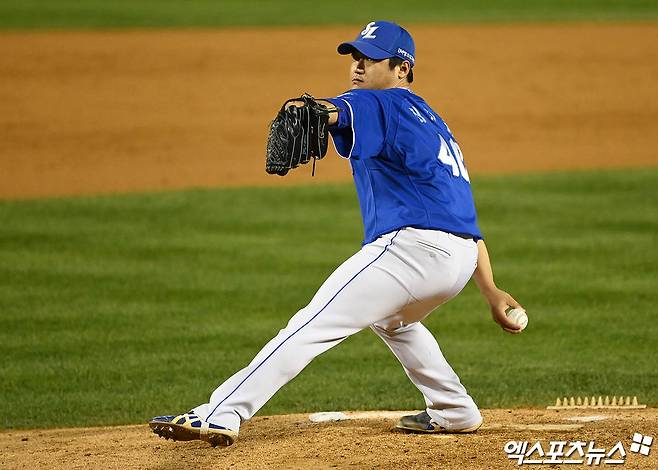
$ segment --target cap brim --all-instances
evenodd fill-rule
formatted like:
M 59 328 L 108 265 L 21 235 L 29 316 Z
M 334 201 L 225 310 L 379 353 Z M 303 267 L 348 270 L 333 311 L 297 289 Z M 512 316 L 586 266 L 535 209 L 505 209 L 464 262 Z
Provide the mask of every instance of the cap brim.
M 338 53 L 342 55 L 350 54 L 355 50 L 359 51 L 362 54 L 369 58 L 377 60 L 381 60 L 395 56 L 389 52 L 382 49 L 367 42 L 359 41 L 353 41 L 351 42 L 345 42 L 340 44 L 337 49 Z

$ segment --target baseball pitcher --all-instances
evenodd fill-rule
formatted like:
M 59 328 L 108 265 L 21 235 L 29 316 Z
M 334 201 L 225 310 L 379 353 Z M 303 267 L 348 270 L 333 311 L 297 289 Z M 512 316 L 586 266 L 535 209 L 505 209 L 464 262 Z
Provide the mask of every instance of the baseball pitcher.
M 441 117 L 410 88 L 414 79 L 415 47 L 411 35 L 397 24 L 382 21 L 369 22 L 353 41 L 340 44 L 337 52 L 351 58 L 349 73 L 352 89 L 334 98 L 316 100 L 310 94 L 286 101 L 272 123 L 267 143 L 266 172 L 283 176 L 295 168 L 325 156 L 329 133 L 338 153 L 350 163 L 359 200 L 365 235 L 361 249 L 332 273 L 305 307 L 301 308 L 249 364 L 220 385 L 206 402 L 181 415 L 155 417 L 149 423 L 155 434 L 176 440 L 204 440 L 213 445 L 231 445 L 237 437 L 241 424 L 252 417 L 279 390 L 316 357 L 364 328 L 370 328 L 389 347 L 425 400 L 426 410 L 400 419 L 396 428 L 412 432 L 475 432 L 483 422 L 478 407 L 444 357 L 435 338 L 421 321 L 439 306 L 458 294 L 472 277 L 489 304 L 494 321 L 509 333 L 518 333 L 522 328 L 506 317 L 506 309 L 521 306 L 510 295 L 496 287 L 488 254 L 478 224 L 468 171 L 457 140 Z

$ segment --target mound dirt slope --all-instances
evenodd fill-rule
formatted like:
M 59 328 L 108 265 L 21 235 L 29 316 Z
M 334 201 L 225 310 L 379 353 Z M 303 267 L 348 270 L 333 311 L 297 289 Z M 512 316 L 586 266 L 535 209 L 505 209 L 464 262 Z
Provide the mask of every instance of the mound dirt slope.
M 2 32 L 0 38 L 0 198 L 7 198 L 208 186 L 292 184 L 310 181 L 310 167 L 284 178 L 267 176 L 264 171 L 264 148 L 268 124 L 285 98 L 307 91 L 319 97 L 336 95 L 349 87 L 348 59 L 335 53 L 336 44 L 355 35 L 355 27 L 183 31 L 33 32 Z M 471 173 L 658 165 L 656 130 L 658 122 L 658 50 L 655 46 L 658 23 L 626 24 L 470 25 L 414 25 L 411 29 L 417 44 L 416 80 L 412 87 L 446 119 L 461 144 Z M 349 166 L 330 150 L 330 157 L 319 164 L 316 182 L 349 180 Z
M 405 469 L 426 468 L 467 469 L 516 468 L 518 462 L 508 458 L 503 448 L 508 441 L 528 441 L 530 446 L 540 441 L 543 449 L 548 452 L 550 441 L 595 441 L 596 447 L 609 450 L 620 440 L 626 452 L 623 468 L 658 469 L 658 450 L 653 448 L 647 457 L 630 451 L 632 436 L 636 433 L 658 437 L 658 409 L 635 411 L 587 410 L 551 411 L 535 409 L 483 410 L 485 424 L 477 433 L 466 435 L 428 435 L 406 434 L 392 431 L 395 420 L 391 414 L 339 422 L 313 423 L 304 415 L 257 417 L 243 426 L 240 437 L 232 447 L 215 449 L 200 441 L 186 442 L 165 441 L 152 434 L 146 425 L 52 430 L 10 431 L 0 433 L 1 468 L 43 468 L 58 469 L 95 468 L 118 469 L 180 469 L 184 468 L 289 469 L 360 468 Z M 571 463 L 567 468 L 583 468 Z M 549 468 L 548 464 L 539 467 Z

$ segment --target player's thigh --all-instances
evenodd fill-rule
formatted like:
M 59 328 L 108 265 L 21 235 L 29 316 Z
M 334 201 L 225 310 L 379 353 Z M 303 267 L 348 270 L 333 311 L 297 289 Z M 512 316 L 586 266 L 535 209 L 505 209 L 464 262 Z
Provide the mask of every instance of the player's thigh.
M 389 316 L 373 323 L 373 326 L 386 332 L 393 335 L 404 330 L 408 326 L 418 323 L 424 319 L 440 306 L 442 298 L 431 298 L 420 301 L 413 300 L 405 305 L 396 312 Z
M 328 329 L 333 328 L 336 334 L 350 335 L 374 323 L 395 314 L 410 302 L 411 298 L 407 289 L 385 270 L 381 269 L 381 262 L 387 256 L 393 256 L 387 250 L 386 239 L 383 243 L 375 243 L 366 246 L 336 269 L 321 286 L 309 304 L 297 313 L 291 320 L 288 327 L 293 328 L 312 321 L 312 327 Z

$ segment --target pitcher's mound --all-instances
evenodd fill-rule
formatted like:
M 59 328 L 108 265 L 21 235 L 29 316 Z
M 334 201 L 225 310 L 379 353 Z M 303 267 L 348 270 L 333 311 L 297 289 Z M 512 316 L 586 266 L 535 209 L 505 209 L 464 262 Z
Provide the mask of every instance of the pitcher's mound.
M 147 425 L 49 430 L 7 431 L 0 433 L 1 468 L 39 468 L 62 469 L 85 468 L 124 469 L 176 469 L 199 468 L 273 469 L 375 468 L 390 469 L 429 468 L 455 469 L 517 468 L 517 460 L 510 460 L 504 449 L 509 441 L 528 441 L 528 449 L 539 440 L 544 451 L 550 451 L 550 441 L 585 442 L 585 453 L 591 440 L 595 448 L 609 451 L 620 441 L 626 451 L 624 468 L 658 469 L 658 449 L 651 449 L 648 457 L 630 450 L 634 433 L 658 437 L 658 409 L 652 409 L 598 413 L 596 421 L 575 418 L 586 416 L 583 410 L 555 411 L 537 409 L 483 410 L 484 426 L 475 434 L 458 435 L 450 434 L 420 435 L 393 431 L 396 418 L 407 412 L 341 412 L 347 419 L 336 421 L 312 422 L 307 414 L 257 417 L 243 426 L 237 443 L 227 448 L 213 448 L 203 442 L 173 442 L 160 439 L 151 433 Z M 548 455 L 539 458 L 536 453 L 531 458 L 549 459 Z M 576 452 L 571 459 L 582 458 Z

